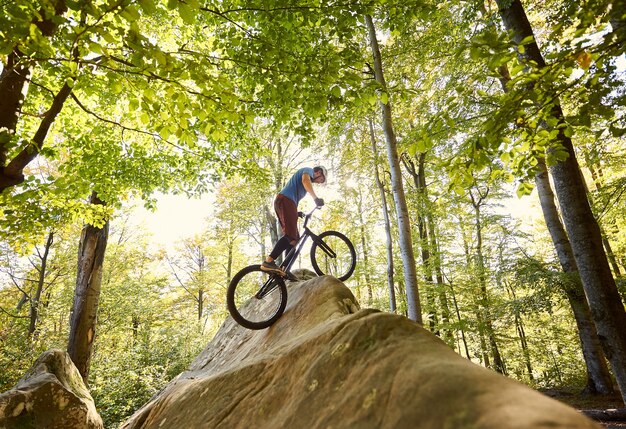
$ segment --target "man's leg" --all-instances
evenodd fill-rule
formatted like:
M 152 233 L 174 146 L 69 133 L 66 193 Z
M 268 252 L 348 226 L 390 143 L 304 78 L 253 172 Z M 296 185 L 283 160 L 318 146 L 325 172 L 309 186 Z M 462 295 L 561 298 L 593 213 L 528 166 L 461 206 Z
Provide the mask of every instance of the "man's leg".
M 291 200 L 282 196 L 277 196 L 274 203 L 276 213 L 278 218 L 284 235 L 279 239 L 271 252 L 261 266 L 261 269 L 268 271 L 282 271 L 274 261 L 286 250 L 290 250 L 297 242 L 298 233 L 297 224 L 297 205 Z

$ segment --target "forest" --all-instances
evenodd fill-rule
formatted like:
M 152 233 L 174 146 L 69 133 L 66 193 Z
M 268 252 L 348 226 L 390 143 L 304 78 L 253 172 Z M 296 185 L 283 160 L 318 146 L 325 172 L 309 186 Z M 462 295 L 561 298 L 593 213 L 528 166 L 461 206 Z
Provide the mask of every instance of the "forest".
M 437 335 L 461 356 L 537 389 L 570 388 L 595 396 L 618 392 L 626 399 L 626 174 L 626 3 L 622 0 L 404 0 L 1 0 L 0 29 L 0 393 L 11 389 L 40 354 L 52 348 L 67 350 L 89 388 L 106 427 L 116 427 L 192 362 L 226 318 L 225 293 L 231 278 L 241 267 L 260 262 L 280 236 L 272 199 L 297 168 L 322 164 L 329 170 L 329 183 L 317 189 L 327 203 L 313 221 L 313 230 L 334 229 L 348 235 L 357 248 L 357 269 L 347 284 L 363 307 L 405 315 Z M 163 194 L 193 199 L 208 196 L 205 222 L 195 235 L 180 236 L 172 246 L 158 245 L 138 214 L 140 209 L 157 210 Z

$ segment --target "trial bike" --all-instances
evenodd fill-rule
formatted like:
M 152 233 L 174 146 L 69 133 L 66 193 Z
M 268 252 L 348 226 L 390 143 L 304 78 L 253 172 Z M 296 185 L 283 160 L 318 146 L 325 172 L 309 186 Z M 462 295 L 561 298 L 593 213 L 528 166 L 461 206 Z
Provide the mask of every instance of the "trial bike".
M 248 266 L 239 271 L 232 279 L 227 289 L 227 308 L 235 321 L 246 328 L 257 330 L 269 327 L 280 318 L 286 308 L 287 300 L 287 289 L 284 275 L 279 273 L 264 271 L 259 264 Z M 329 230 L 317 235 L 310 230 L 308 225 L 314 212 L 321 207 L 316 207 L 307 214 L 299 213 L 300 218 L 304 218 L 303 231 L 297 243 L 288 253 L 280 267 L 285 273 L 289 273 L 291 268 L 298 257 L 309 237 L 312 241 L 310 252 L 311 265 L 318 275 L 331 275 L 342 281 L 346 280 L 353 274 L 356 264 L 356 253 L 355 248 L 351 241 L 340 232 Z

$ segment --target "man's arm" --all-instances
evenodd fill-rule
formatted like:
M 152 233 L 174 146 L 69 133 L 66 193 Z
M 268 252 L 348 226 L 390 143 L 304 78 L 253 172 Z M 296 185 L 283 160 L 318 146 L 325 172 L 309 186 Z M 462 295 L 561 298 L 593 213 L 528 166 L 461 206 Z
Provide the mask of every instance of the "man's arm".
M 305 189 L 313 198 L 315 200 L 318 198 L 314 191 L 311 179 L 308 173 L 304 173 L 302 176 L 302 183 Z

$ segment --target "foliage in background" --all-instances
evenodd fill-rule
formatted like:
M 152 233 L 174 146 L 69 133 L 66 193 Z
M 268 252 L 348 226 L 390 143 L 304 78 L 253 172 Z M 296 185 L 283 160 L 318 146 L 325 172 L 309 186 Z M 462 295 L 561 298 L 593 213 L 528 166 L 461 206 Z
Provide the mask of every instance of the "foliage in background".
M 521 47 L 511 43 L 501 27 L 494 2 L 367 2 L 356 4 L 262 2 L 126 1 L 68 1 L 55 35 L 46 39 L 31 23 L 40 2 L 11 1 L 0 21 L 2 60 L 17 43 L 31 57 L 33 72 L 16 134 L 10 136 L 9 158 L 30 141 L 53 94 L 69 81 L 73 89 L 35 162 L 28 166 L 25 183 L 0 194 L 0 268 L 0 368 L 0 392 L 10 388 L 42 351 L 52 347 L 65 348 L 76 270 L 76 247 L 81 223 L 114 218 L 106 259 L 90 388 L 108 427 L 115 427 L 190 363 L 225 319 L 224 294 L 229 278 L 242 266 L 258 261 L 271 246 L 272 196 L 297 167 L 322 162 L 330 168 L 330 184 L 319 192 L 328 201 L 312 228 L 344 231 L 358 247 L 358 266 L 349 284 L 362 306 L 390 310 L 382 201 L 373 176 L 379 171 L 392 213 L 388 167 L 374 156 L 368 124 L 380 99 L 394 104 L 396 130 L 406 167 L 424 160 L 423 185 L 407 167 L 404 176 L 416 249 L 426 325 L 463 356 L 486 366 L 492 339 L 501 354 L 506 374 L 536 387 L 585 384 L 585 374 L 574 321 L 561 288 L 567 279 L 557 272 L 554 251 L 536 205 L 519 209 L 512 195 L 534 200 L 532 181 L 537 158 L 551 143 L 551 134 L 539 125 L 549 118 L 550 98 L 559 94 L 590 190 L 590 199 L 614 255 L 616 277 L 626 269 L 626 209 L 624 167 L 625 94 L 624 48 L 609 21 L 618 1 L 524 2 L 550 66 L 541 71 L 518 58 Z M 154 207 L 156 191 L 196 195 L 212 190 L 216 202 L 204 230 L 179 242 L 179 247 L 156 252 L 125 212 L 125 202 L 133 196 Z M 49 269 L 65 273 L 46 287 L 34 336 L 28 336 L 29 316 L 24 294 L 32 296 L 35 267 L 18 256 L 35 254 L 47 232 L 56 232 Z M 389 92 L 378 94 L 369 63 L 363 20 L 365 12 L 376 18 Z M 396 261 L 393 286 L 400 315 L 406 312 L 401 264 Z M 85 200 L 94 189 L 110 206 L 97 212 Z M 507 65 L 513 91 L 502 91 L 502 66 Z M 390 224 L 394 259 L 400 261 L 396 227 Z M 382 131 L 375 122 L 373 138 L 383 154 Z M 562 155 L 557 146 L 552 148 L 550 163 Z M 617 280 L 625 297 L 624 276 Z

